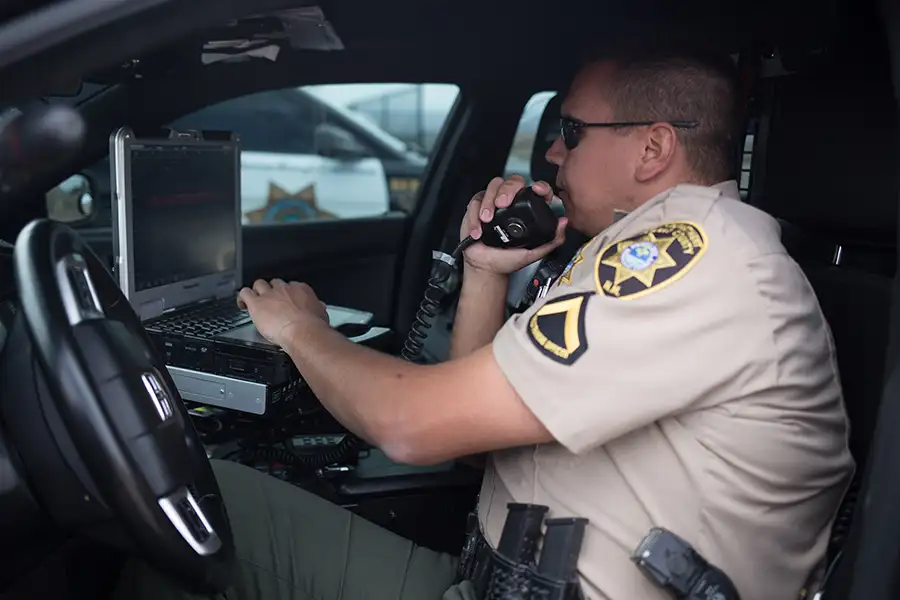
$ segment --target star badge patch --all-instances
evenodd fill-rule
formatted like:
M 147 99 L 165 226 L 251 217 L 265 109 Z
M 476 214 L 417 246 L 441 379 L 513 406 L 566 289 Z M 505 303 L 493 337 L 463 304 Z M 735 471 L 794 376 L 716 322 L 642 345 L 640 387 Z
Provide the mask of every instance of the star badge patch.
M 608 245 L 598 254 L 595 271 L 595 282 L 599 293 L 616 298 L 637 298 L 662 288 L 680 279 L 696 264 L 706 251 L 708 244 L 707 237 L 701 226 L 690 222 L 681 221 L 664 224 L 644 233 Z
M 584 244 L 577 252 L 575 256 L 570 261 L 565 268 L 562 274 L 559 278 L 559 285 L 570 285 L 572 281 L 572 272 L 575 266 L 584 261 L 583 252 L 588 244 Z
M 304 188 L 293 193 L 288 192 L 275 183 L 269 182 L 269 188 L 267 202 L 262 208 L 244 213 L 251 223 L 292 222 L 316 219 L 332 219 L 336 216 L 318 207 L 314 183 Z
M 584 292 L 561 296 L 551 299 L 537 310 L 529 321 L 527 332 L 528 336 L 541 353 L 555 361 L 565 365 L 572 365 L 589 348 L 585 332 L 585 319 L 587 302 L 594 292 Z

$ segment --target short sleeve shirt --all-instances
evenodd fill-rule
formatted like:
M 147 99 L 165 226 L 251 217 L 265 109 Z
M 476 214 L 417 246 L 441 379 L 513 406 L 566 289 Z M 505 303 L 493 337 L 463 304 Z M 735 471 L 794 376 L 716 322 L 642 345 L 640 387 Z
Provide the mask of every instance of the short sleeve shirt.
M 584 245 L 545 298 L 507 322 L 495 338 L 492 349 L 499 366 L 522 400 L 554 436 L 556 443 L 493 452 L 489 462 L 478 507 L 486 539 L 496 547 L 510 501 L 548 505 L 550 517 L 581 516 L 590 519 L 577 567 L 587 598 L 612 600 L 667 599 L 667 595 L 650 584 L 628 557 L 653 526 L 667 527 L 731 576 L 744 600 L 796 597 L 824 555 L 831 522 L 855 468 L 848 446 L 848 430 L 831 334 L 808 281 L 781 244 L 779 225 L 770 216 L 740 201 L 734 181 L 711 187 L 680 185 L 648 201 Z

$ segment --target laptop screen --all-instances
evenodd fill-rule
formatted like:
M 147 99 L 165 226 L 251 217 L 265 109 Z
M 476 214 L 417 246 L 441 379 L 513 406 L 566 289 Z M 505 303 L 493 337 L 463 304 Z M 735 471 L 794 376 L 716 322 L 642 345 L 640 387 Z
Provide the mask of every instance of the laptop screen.
M 236 269 L 237 203 L 235 147 L 220 145 L 134 143 L 130 148 L 130 159 L 134 285 L 135 292 Z

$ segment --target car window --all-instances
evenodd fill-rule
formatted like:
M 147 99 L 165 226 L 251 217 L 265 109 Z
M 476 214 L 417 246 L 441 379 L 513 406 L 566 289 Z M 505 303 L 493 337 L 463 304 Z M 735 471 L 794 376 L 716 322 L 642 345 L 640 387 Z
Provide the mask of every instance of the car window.
M 756 119 L 750 121 L 744 139 L 744 144 L 741 155 L 739 182 L 740 197 L 744 200 L 748 200 L 750 192 L 752 177 L 753 154 L 755 149 L 757 124 Z
M 519 174 L 529 181 L 533 178 L 531 172 L 531 161 L 535 140 L 543 113 L 547 105 L 557 92 L 552 91 L 543 91 L 533 95 L 524 107 L 515 135 L 505 169 L 506 175 Z
M 242 208 L 244 223 L 265 224 L 339 218 L 372 217 L 391 211 L 409 211 L 414 207 L 420 183 L 435 139 L 443 126 L 458 92 L 456 86 L 437 84 L 391 85 L 379 84 L 343 84 L 284 89 L 254 94 L 209 107 L 177 120 L 172 126 L 177 129 L 227 129 L 239 134 L 242 150 Z M 403 101 L 413 97 L 417 102 Z
M 410 212 L 415 206 L 421 181 L 437 138 L 458 96 L 458 87 L 447 84 L 373 84 L 369 83 L 296 87 L 251 94 L 209 106 L 174 120 L 169 126 L 179 130 L 198 129 L 234 131 L 239 137 L 242 150 L 241 191 L 243 224 L 265 224 L 376 216 L 393 211 Z M 109 161 L 108 156 L 81 174 L 91 183 L 91 204 L 96 212 L 88 228 L 109 227 L 111 214 Z M 65 190 L 53 189 L 46 198 L 50 218 L 71 222 L 86 203 L 79 179 L 61 183 Z
M 533 95 L 526 104 L 521 115 L 506 164 L 504 176 L 508 177 L 514 174 L 520 175 L 530 182 L 536 179 L 531 171 L 531 161 L 534 150 L 535 141 L 543 114 L 550 100 L 556 96 L 557 92 L 553 91 L 543 91 Z M 560 217 L 565 213 L 561 201 L 555 201 L 551 204 Z
M 279 95 L 284 92 L 265 92 L 231 100 L 202 109 L 175 121 L 169 125 L 176 130 L 199 129 L 207 130 L 224 129 L 233 131 L 239 135 L 243 152 L 299 153 L 309 154 L 314 152 L 313 135 L 313 120 L 321 117 L 308 114 L 302 102 L 303 97 L 297 94 L 297 105 L 292 111 L 290 106 L 282 106 Z

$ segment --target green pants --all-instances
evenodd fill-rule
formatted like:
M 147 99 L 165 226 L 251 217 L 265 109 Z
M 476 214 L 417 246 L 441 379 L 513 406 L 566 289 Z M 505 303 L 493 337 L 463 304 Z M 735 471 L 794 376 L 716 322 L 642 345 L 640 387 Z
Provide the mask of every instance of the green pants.
M 470 586 L 451 586 L 457 563 L 457 558 L 418 546 L 338 506 L 289 484 L 234 462 L 213 461 L 213 466 L 226 503 L 234 535 L 239 571 L 233 588 L 227 592 L 228 600 L 445 600 L 471 598 Z M 125 567 L 114 596 L 116 600 L 186 600 L 193 597 L 179 590 L 142 561 L 132 560 Z

